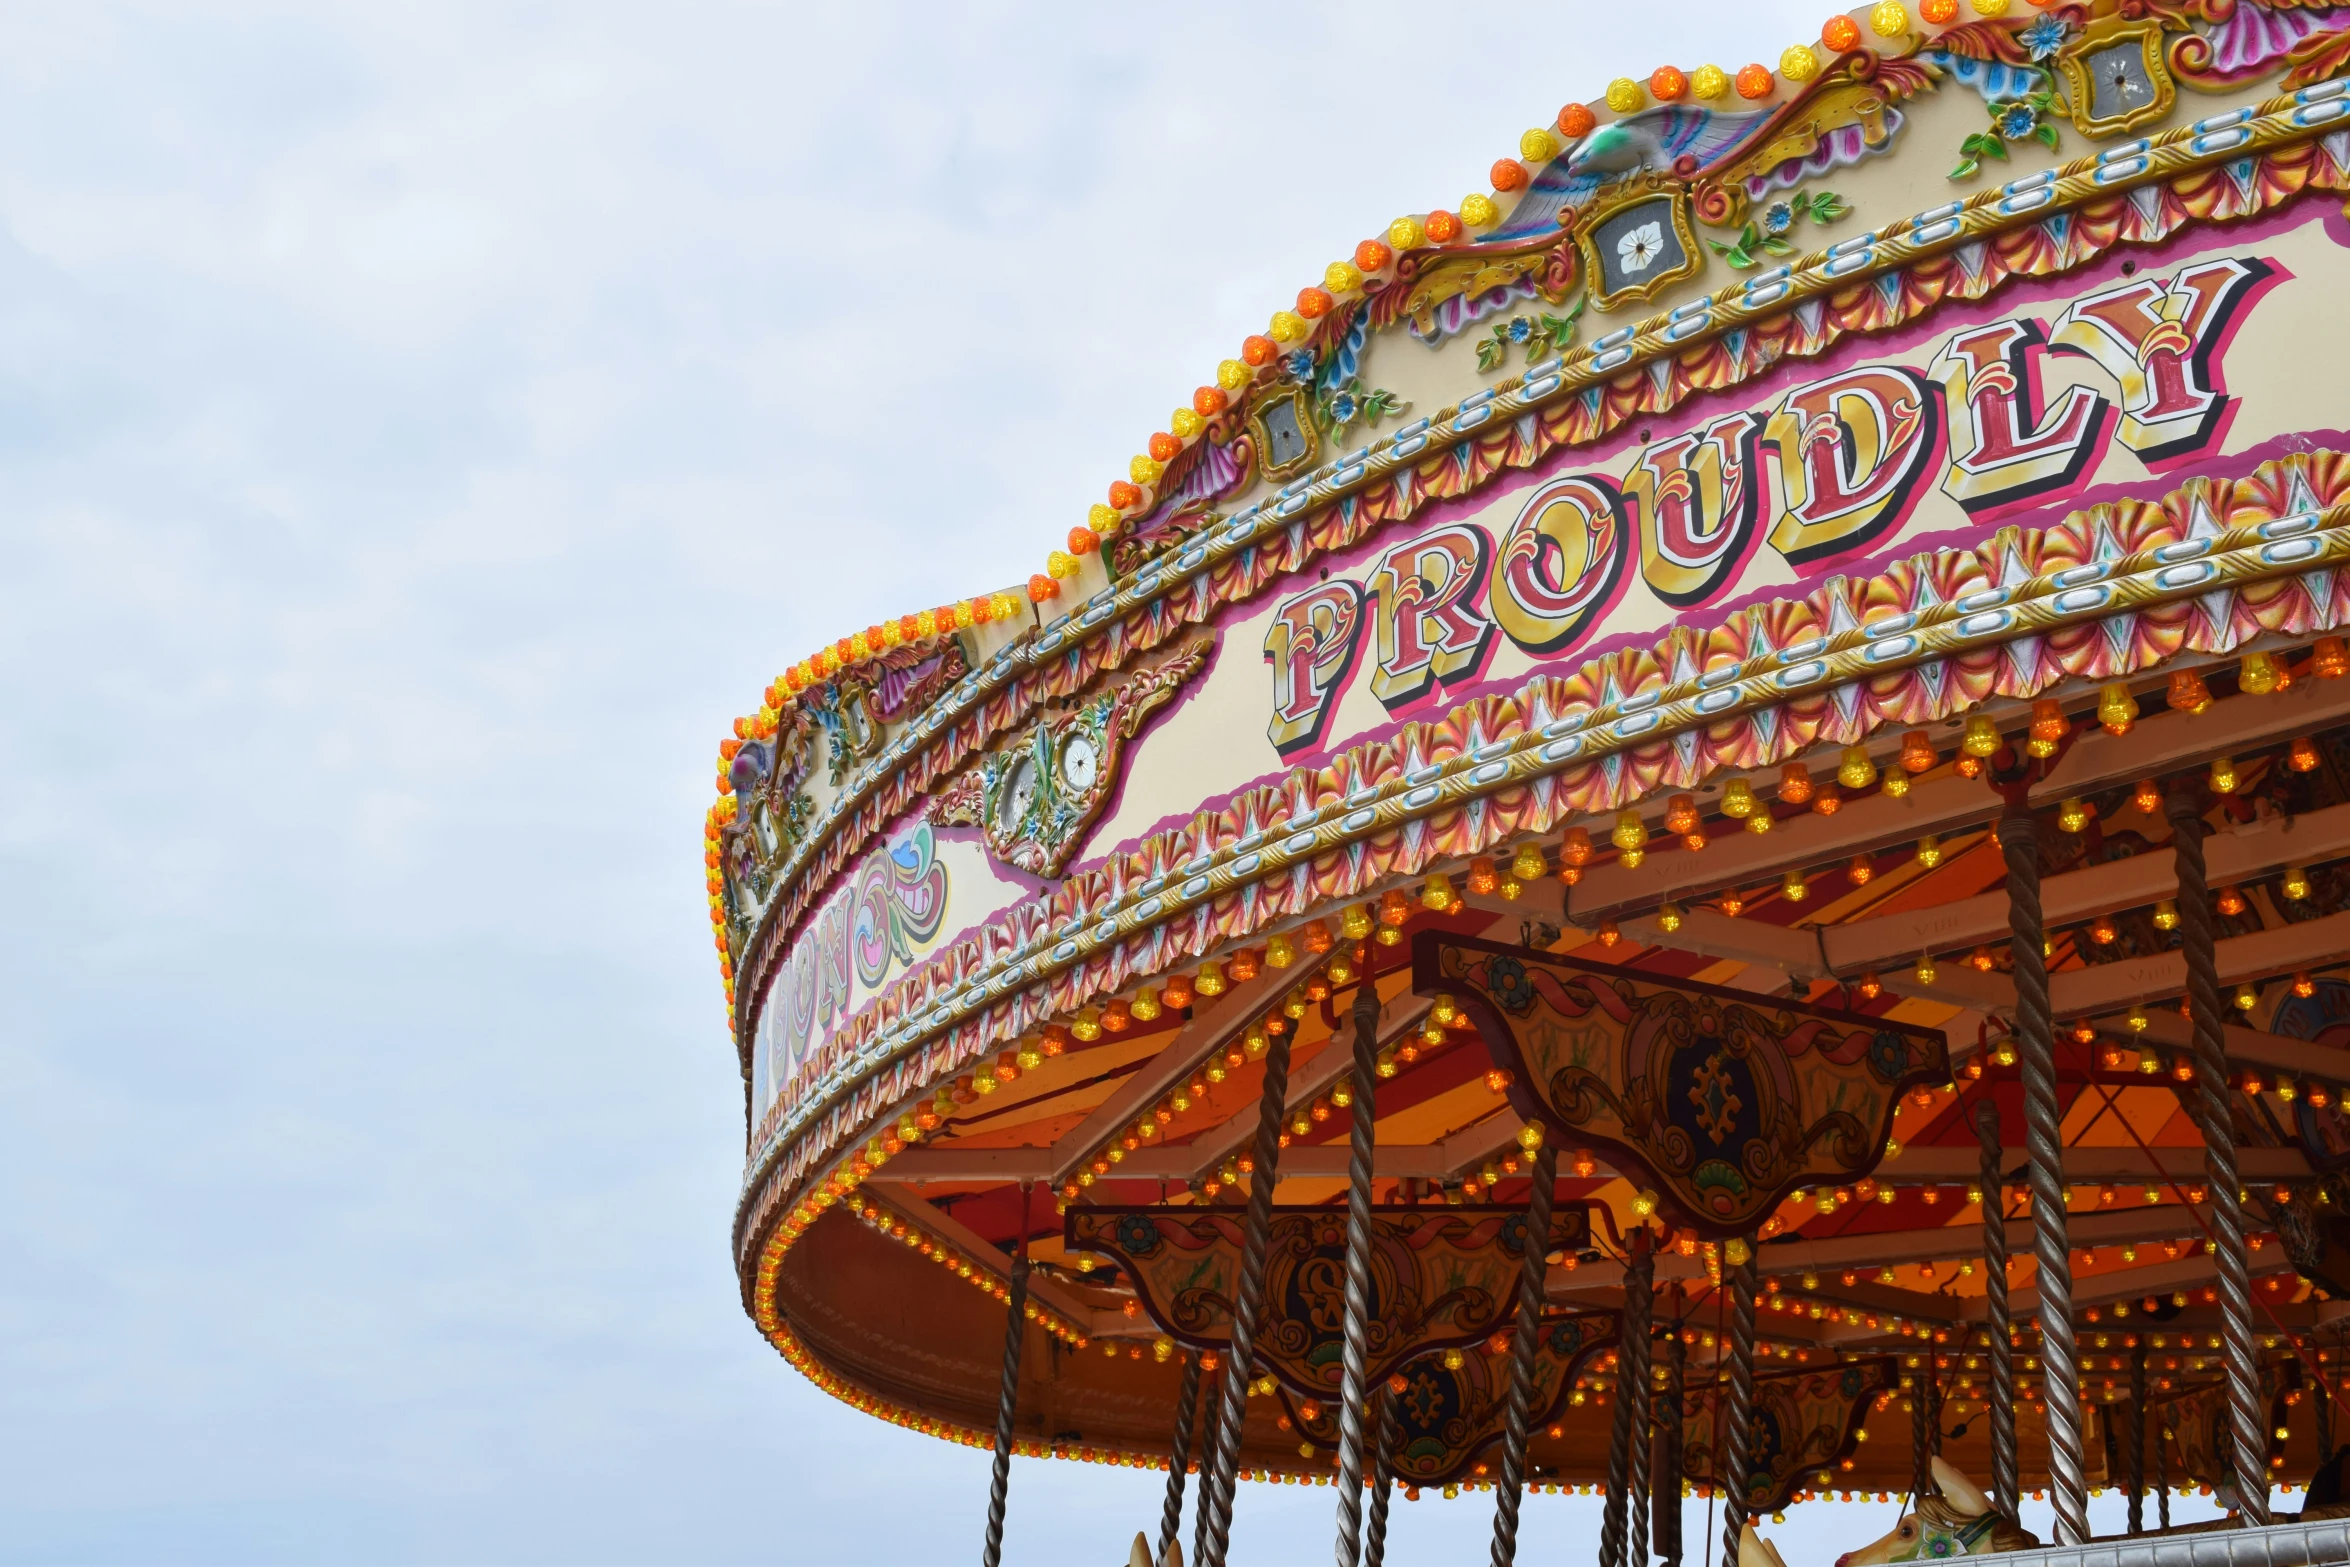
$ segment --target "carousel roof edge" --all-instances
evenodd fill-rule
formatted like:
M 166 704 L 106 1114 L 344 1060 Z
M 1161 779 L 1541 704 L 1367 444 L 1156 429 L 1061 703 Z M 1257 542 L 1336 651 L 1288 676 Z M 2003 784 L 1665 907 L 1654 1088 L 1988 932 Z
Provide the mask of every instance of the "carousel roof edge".
M 2336 78 L 2094 154 L 1879 228 L 1721 290 L 1701 303 L 1648 317 L 1503 382 L 1436 419 L 1422 420 L 1189 537 L 1183 549 L 1151 559 L 1052 624 L 1015 626 L 1008 592 L 989 596 L 988 622 L 965 625 L 958 606 L 953 635 L 941 630 L 945 609 L 914 617 L 916 635 L 882 651 L 883 662 L 953 646 L 969 666 L 870 757 L 785 854 L 776 879 L 791 895 L 770 899 L 738 953 L 729 941 L 716 842 L 732 816 L 745 748 L 770 742 L 783 711 L 772 704 L 739 724 L 722 751 L 721 795 L 704 820 L 713 923 L 740 1052 L 759 993 L 758 956 L 806 910 L 806 898 L 838 869 L 840 827 L 853 820 L 878 819 L 877 800 L 938 742 L 968 726 L 984 701 L 1041 682 L 1058 686 L 1071 668 L 1088 678 L 1147 649 L 1124 632 L 1137 611 L 1151 614 L 1171 594 L 1191 592 L 1275 535 L 1373 492 L 1433 453 L 1462 445 L 1531 411 L 1554 410 L 1568 397 L 1752 322 L 1782 315 L 1866 279 L 2097 198 L 2197 172 L 2245 153 L 2309 138 L 2345 108 L 2345 82 Z M 2298 191 L 2261 194 L 2252 210 L 2289 199 Z M 2050 270 L 2067 270 L 2094 252 L 2055 262 Z M 1236 590 L 1244 598 L 1265 585 L 1253 577 Z M 1391 508 L 1400 517 L 1418 508 L 1416 501 Z

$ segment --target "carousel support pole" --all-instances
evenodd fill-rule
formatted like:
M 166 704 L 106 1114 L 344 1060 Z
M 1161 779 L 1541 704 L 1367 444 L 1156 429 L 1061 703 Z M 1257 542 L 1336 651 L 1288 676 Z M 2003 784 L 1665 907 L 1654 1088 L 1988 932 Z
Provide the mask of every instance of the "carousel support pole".
M 1393 1396 L 1382 1395 L 1379 1399 L 1380 1411 L 1375 1467 L 1375 1479 L 1370 1502 L 1364 1551 L 1364 1567 L 1382 1567 L 1387 1523 L 1393 1485 L 1393 1457 L 1397 1434 L 1397 1416 Z
M 1626 1532 L 1635 1410 L 1633 1399 L 1638 1299 L 1646 1293 L 1647 1230 L 1644 1225 L 1628 1237 L 1623 1306 L 1619 1314 L 1616 1391 L 1611 1423 L 1606 1496 L 1603 1508 L 1599 1561 L 1601 1567 L 1626 1567 Z
M 2050 1490 L 2057 1545 L 2082 1544 L 2090 1538 L 2086 1509 L 2078 1353 L 2073 1324 L 2072 1283 L 2053 1034 L 2042 917 L 2039 827 L 2019 786 L 1997 822 L 2007 873 L 2018 1043 L 2020 1047 L 2045 1377 Z
M 1492 1567 L 1513 1567 L 1529 1433 L 1529 1403 L 1537 1353 L 1554 1198 L 1556 1153 L 1547 1141 L 1532 1152 L 1526 1235 L 1518 1290 L 1517 1311 L 1490 1559 Z
M 1206 1502 L 1215 1440 L 1212 1425 L 1210 1430 L 1201 1434 L 1202 1440 L 1200 1448 L 1198 1498 L 1194 1505 L 1194 1547 L 1189 1560 L 1196 1564 L 1202 1559 L 1210 1510 Z M 1212 1422 L 1220 1405 L 1221 1377 L 1213 1378 L 1203 1367 L 1203 1397 Z
M 1923 1367 L 1912 1378 L 1911 1393 L 1912 1489 L 1913 1499 L 1925 1497 L 1932 1482 L 1930 1465 L 1931 1447 L 1928 1432 L 1930 1418 L 1926 1386 L 1927 1369 Z
M 1201 1504 L 1209 1517 L 1200 1555 L 1201 1567 L 1223 1567 L 1236 1488 L 1239 1450 L 1253 1365 L 1253 1343 L 1263 1302 L 1264 1274 L 1278 1164 L 1292 1034 L 1286 1030 L 1271 1039 L 1267 1050 L 1259 1119 L 1253 1151 L 1253 1170 L 1228 1350 L 1229 1358 L 1222 1385 L 1212 1470 L 1204 1471 Z
M 1187 1355 L 1178 1404 L 1178 1409 L 1160 1528 L 1155 1555 L 1162 1562 L 1180 1529 L 1188 1468 L 1201 1387 L 1202 1371 L 1197 1354 Z
M 2141 1334 L 2139 1344 L 2132 1350 L 2130 1368 L 2130 1446 L 2127 1458 L 2127 1532 L 2134 1536 L 2143 1532 L 2147 1416 L 2146 1405 L 2147 1385 L 2145 1345 Z
M 2122 1477 L 2122 1458 L 2119 1429 L 2115 1421 L 2113 1404 L 2109 1401 L 2098 1407 L 2097 1417 L 2105 1462 L 2105 1478 L 2107 1483 L 2118 1488 Z
M 1009 1466 L 1012 1451 L 1020 1365 L 1022 1356 L 1029 1271 L 1028 1222 L 1028 1184 L 1021 1184 L 1021 1231 L 1011 1272 L 1005 1348 L 1002 1363 L 989 1504 L 983 1553 L 983 1567 L 999 1567 L 1008 1492 Z
M 2167 1533 L 2170 1529 L 2169 1440 L 2170 1433 L 2167 1428 L 2157 1427 L 2155 1445 L 2156 1467 L 2156 1494 L 2159 1532 Z
M 2335 1450 L 2334 1429 L 2334 1402 L 2327 1382 L 2321 1369 L 2318 1376 L 2318 1394 L 2315 1406 L 2315 1427 L 2320 1466 L 2330 1462 Z
M 1355 1567 L 1359 1557 L 1368 1318 L 1370 1314 L 1371 1189 L 1375 1146 L 1375 1104 L 1377 1029 L 1381 1006 L 1376 986 L 1367 979 L 1359 988 L 1354 1005 L 1352 1126 L 1349 1177 L 1341 1391 L 1339 1417 L 1336 1567 Z
M 1979 1141 L 1989 1358 L 1989 1441 L 1991 1453 L 1992 1500 L 1997 1511 L 2012 1520 L 2016 1518 L 2020 1496 L 2014 1398 L 2014 1365 L 2008 1297 L 2008 1255 L 2005 1226 L 2002 1136 L 1997 1105 L 1987 1098 L 1977 1104 L 1972 1117 Z
M 1652 1441 L 1652 1529 L 1656 1554 L 1670 1567 L 1681 1567 L 1683 1551 L 1681 1521 L 1683 1478 L 1681 1463 L 1685 1408 L 1687 1346 L 1680 1335 L 1684 1301 L 1675 1285 L 1673 1323 L 1667 1339 L 1667 1382 Z
M 2265 1410 L 2262 1406 L 2248 1279 L 2248 1259 L 2227 1076 L 2223 1027 L 2224 1011 L 2218 988 L 2211 904 L 2206 880 L 2201 801 L 2195 782 L 2178 777 L 2165 795 L 2165 810 L 2172 827 L 2182 954 L 2185 960 L 2210 1201 L 2236 1484 L 2246 1526 L 2259 1527 L 2270 1523 Z
M 1646 1225 L 1636 1232 L 1635 1273 L 1628 1274 L 1626 1335 L 1635 1361 L 1619 1380 L 1619 1387 L 1630 1389 L 1633 1442 L 1629 1456 L 1631 1485 L 1627 1503 L 1629 1529 L 1627 1556 L 1630 1567 L 1649 1567 L 1652 1442 L 1651 1437 L 1653 1398 L 1654 1241 Z
M 1750 1430 L 1754 1353 L 1757 1273 L 1753 1237 L 1731 1244 L 1745 1253 L 1728 1273 L 1731 1313 L 1728 1374 L 1723 1407 L 1721 1490 L 1723 1495 L 1722 1567 L 1738 1567 L 1740 1538 L 1748 1518 L 1748 1488 L 1751 1442 Z

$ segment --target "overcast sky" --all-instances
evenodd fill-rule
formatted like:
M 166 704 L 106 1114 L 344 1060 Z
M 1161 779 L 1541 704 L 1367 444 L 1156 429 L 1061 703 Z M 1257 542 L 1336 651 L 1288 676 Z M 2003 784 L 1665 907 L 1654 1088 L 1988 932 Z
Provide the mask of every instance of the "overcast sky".
M 1772 60 L 1822 19 L 1785 2 L 1523 7 L 425 7 L 0 9 L 0 1255 L 0 1560 L 965 1563 L 977 1556 L 987 1459 L 848 1413 L 793 1374 L 743 1318 L 727 1254 L 743 1113 L 704 910 L 698 838 L 716 740 L 787 662 L 875 618 L 1022 580 L 1179 400 L 1325 264 L 1400 212 L 1452 204 L 1562 102 L 1658 64 Z M 1009 1561 L 1109 1564 L 1157 1511 L 1158 1476 L 1024 1461 L 1014 1475 Z M 1235 1561 L 1324 1561 L 1332 1492 L 1245 1490 Z M 1481 1558 L 1488 1501 L 1400 1507 L 1396 1561 Z M 1588 1561 L 1590 1504 L 1532 1502 L 1527 1559 Z M 1881 1532 L 1891 1508 L 1848 1509 L 1816 1530 L 1825 1551 Z

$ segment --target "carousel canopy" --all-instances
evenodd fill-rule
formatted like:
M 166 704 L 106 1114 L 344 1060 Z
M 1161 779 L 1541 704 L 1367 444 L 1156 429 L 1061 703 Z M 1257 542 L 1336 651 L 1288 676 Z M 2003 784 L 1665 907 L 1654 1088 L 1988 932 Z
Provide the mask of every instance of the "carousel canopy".
M 1704 1486 L 1765 1510 L 1802 1494 L 1907 1491 L 1935 1450 L 2011 1509 L 2016 1489 L 2119 1486 L 2305 1478 L 2329 1448 L 2350 1234 L 2350 576 L 2350 395 L 2334 383 L 2350 171 L 2350 35 L 2331 13 L 2254 0 L 2080 7 L 1886 0 L 1764 67 L 1669 66 L 1560 111 L 1453 208 L 1396 219 L 1283 304 L 1146 443 L 1027 586 L 926 609 L 843 637 L 780 675 L 724 745 L 705 840 L 713 923 L 746 1096 L 747 1164 L 734 1245 L 757 1328 L 827 1392 L 943 1438 L 1116 1463 L 1218 1462 L 1253 1477 L 1504 1488 Z M 1624 1405 L 1660 1434 L 1627 1471 Z

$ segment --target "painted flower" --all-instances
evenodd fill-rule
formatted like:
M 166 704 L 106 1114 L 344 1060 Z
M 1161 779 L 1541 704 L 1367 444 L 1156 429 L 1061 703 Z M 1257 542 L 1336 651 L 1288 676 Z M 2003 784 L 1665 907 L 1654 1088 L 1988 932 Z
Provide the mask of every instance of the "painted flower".
M 1362 404 L 1351 390 L 1341 390 L 1332 395 L 1327 404 L 1328 413 L 1334 422 L 1341 426 L 1349 425 L 1362 414 Z
M 1485 986 L 1497 1004 L 1514 1015 L 1521 1014 L 1530 1009 L 1537 998 L 1532 984 L 1522 963 L 1511 957 L 1497 956 L 1489 961 L 1485 976 Z
M 2068 30 L 2065 23 L 2054 16 L 2043 15 L 2017 35 L 2035 61 L 2047 59 L 2056 53 L 2064 44 Z
M 1285 356 L 1282 362 L 1283 372 L 1289 379 L 1300 382 L 1310 381 L 1315 373 L 1315 359 L 1311 350 L 1299 349 Z
M 1663 247 L 1661 223 L 1651 222 L 1628 231 L 1618 240 L 1618 265 L 1623 274 L 1635 274 L 1647 270 L 1657 259 Z
M 1521 316 L 1511 319 L 1503 329 L 1507 341 L 1513 345 L 1522 345 L 1530 341 L 1534 332 L 1534 324 L 1529 318 Z
M 1115 1222 L 1116 1244 L 1131 1256 L 1146 1257 L 1156 1250 L 1160 1239 L 1157 1228 L 1149 1219 L 1140 1215 L 1129 1214 L 1120 1216 Z
M 1909 1066 L 1909 1052 L 1903 1036 L 1887 1031 L 1874 1033 L 1866 1054 L 1872 1071 L 1883 1081 L 1889 1083 L 1897 1081 Z
M 2009 141 L 2022 140 L 2032 135 L 2038 127 L 2038 114 L 2030 105 L 2020 103 L 2009 106 L 2001 112 L 1997 124 L 2000 135 Z
M 1761 222 L 1764 232 L 1770 234 L 1783 234 L 1791 228 L 1795 220 L 1794 208 L 1788 201 L 1775 201 L 1764 210 Z

